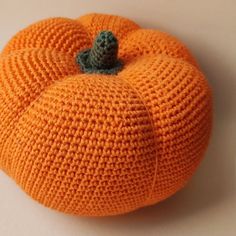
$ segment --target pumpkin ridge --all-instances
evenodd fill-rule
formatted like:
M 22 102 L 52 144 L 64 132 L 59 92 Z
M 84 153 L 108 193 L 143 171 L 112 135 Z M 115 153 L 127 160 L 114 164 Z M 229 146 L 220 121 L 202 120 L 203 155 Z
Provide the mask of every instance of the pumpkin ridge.
M 140 28 L 133 31 L 122 40 L 121 49 L 121 56 L 125 58 L 131 60 L 129 59 L 136 58 L 142 56 L 154 56 L 161 55 L 166 56 L 177 59 L 181 59 L 184 61 L 189 63 L 194 66 L 198 68 L 197 63 L 187 48 L 180 40 L 173 36 L 163 31 L 156 29 Z M 148 42 L 144 40 L 148 40 Z
M 118 40 L 123 41 L 123 39 L 127 37 L 128 34 L 140 28 L 141 28 L 138 24 L 131 20 L 125 17 L 123 17 L 119 15 L 115 15 L 103 13 L 91 13 L 84 15 L 76 19 L 75 20 L 80 22 L 85 28 L 88 31 L 89 37 L 92 41 L 96 35 L 99 31 L 104 30 L 109 30 L 116 34 Z M 126 26 L 129 25 L 128 29 L 125 29 Z M 95 32 L 95 28 L 98 32 L 96 34 Z M 96 25 L 98 21 L 100 25 Z
M 161 148 L 159 153 L 160 157 L 159 161 L 161 169 L 167 161 L 165 160 L 174 155 L 181 157 L 176 159 L 176 164 L 173 165 L 178 167 L 178 161 L 182 161 L 188 167 L 181 170 L 181 175 L 184 180 L 189 180 L 189 176 L 185 173 L 203 154 L 199 152 L 195 155 L 194 147 L 199 147 L 199 150 L 206 149 L 203 145 L 205 141 L 209 139 L 208 135 L 203 138 L 201 143 L 196 143 L 200 138 L 199 132 L 207 132 L 207 124 L 212 123 L 208 116 L 212 112 L 204 107 L 209 106 L 210 94 L 205 77 L 200 73 L 198 69 L 189 63 L 183 60 L 164 56 L 158 57 L 165 62 L 171 62 L 172 66 L 167 69 L 167 65 L 163 63 L 164 67 L 162 68 L 158 66 L 157 57 L 142 58 L 138 65 L 138 60 L 130 62 L 133 66 L 125 69 L 129 71 L 122 70 L 121 74 L 127 78 L 137 90 L 139 87 L 142 94 L 148 95 L 143 98 L 148 104 L 153 115 L 155 123 L 159 126 L 157 135 L 160 136 L 159 148 Z M 179 127 L 177 129 L 179 134 L 185 127 L 180 124 L 188 121 L 191 128 L 195 122 L 197 127 L 193 131 L 186 127 L 185 136 L 188 140 L 183 142 L 182 149 L 183 151 L 179 152 L 174 145 L 181 139 L 172 131 L 175 127 L 172 120 L 176 120 L 175 116 L 170 120 L 172 110 L 171 105 L 175 100 L 179 106 L 185 104 L 185 106 L 176 111 L 178 115 L 179 112 L 192 111 L 191 117 L 196 111 L 196 118 L 194 122 L 190 120 L 190 116 L 186 116 L 183 121 L 178 123 Z M 163 180 L 163 178 L 168 178 L 160 173 L 160 179 L 159 183 L 157 182 L 158 187 L 155 186 L 154 195 L 158 191 Z M 186 100 L 177 102 L 176 97 L 180 96 L 182 99 L 186 96 L 191 99 L 190 103 L 186 104 Z M 167 129 L 171 133 L 166 135 L 162 129 L 164 123 L 166 123 Z M 142 62 L 148 62 L 143 68 L 154 68 L 145 71 L 140 70 L 142 67 Z M 196 120 L 203 115 L 201 114 L 205 114 L 207 118 L 206 121 Z M 176 81 L 178 84 L 183 83 L 175 92 L 174 89 Z M 165 106 L 166 108 L 166 114 L 160 117 L 157 112 L 163 113 Z M 172 149 L 168 155 L 166 150 L 169 150 L 169 145 Z M 201 94 L 205 94 L 199 101 L 198 99 Z M 168 148 L 166 139 L 170 137 L 170 142 L 168 142 Z M 160 103 L 160 110 L 158 107 L 154 109 Z M 165 193 L 160 197 L 165 198 Z M 152 202 L 155 203 L 155 198 L 154 196 Z M 149 75 L 149 74 L 150 70 L 154 73 Z M 159 76 L 159 73 L 163 73 L 163 76 Z M 190 154 L 194 157 L 190 160 Z M 178 181 L 179 176 L 177 175 L 176 181 Z M 175 74 L 178 71 L 183 71 L 180 73 Z M 188 71 L 188 78 L 185 78 Z M 189 83 L 193 84 L 188 88 Z M 181 90 L 187 87 L 186 91 Z M 200 95 L 196 90 L 200 90 Z M 189 159 L 184 159 L 186 155 Z M 167 177 L 171 179 L 171 174 Z M 170 179 L 168 184 L 172 184 Z M 191 133 L 191 137 L 189 140 L 188 138 Z M 190 143 L 191 139 L 195 142 Z M 188 153 L 187 149 L 192 151 Z M 169 75 L 165 73 L 169 71 Z M 173 160 L 170 164 L 174 164 Z M 173 174 L 173 170 L 169 171 Z M 190 134 L 187 134 L 188 130 Z M 160 200 L 157 196 L 158 201 Z M 172 93 L 174 90 L 174 95 Z M 168 194 L 170 195 L 171 191 Z
M 90 38 L 88 33 L 84 26 L 78 22 L 77 23 L 74 19 L 62 17 L 54 17 L 42 20 L 41 20 L 21 30 L 15 35 L 12 38 L 6 45 L 3 49 L 1 55 L 5 55 L 20 49 L 35 49 L 35 48 L 56 50 L 56 51 L 70 54 L 72 56 L 80 50 L 89 46 L 90 44 Z M 57 41 L 59 38 L 59 46 Z
M 45 89 L 53 85 L 58 81 L 56 80 L 51 80 L 49 84 L 47 84 L 47 86 L 45 81 L 45 86 L 37 95 L 35 90 L 35 95 L 32 100 L 28 101 L 28 105 L 22 108 L 17 114 L 18 119 L 15 118 L 11 120 L 12 121 L 8 124 L 8 128 L 11 124 L 15 123 L 14 127 L 16 127 L 20 119 L 23 114 L 27 113 L 28 109 L 33 105 L 35 101 L 39 99 L 45 91 Z M 49 49 L 33 48 L 31 48 L 30 51 L 38 54 L 34 55 L 38 60 L 43 50 L 45 53 L 45 50 L 50 53 L 51 57 L 54 55 L 52 54 L 58 55 L 58 58 L 62 56 L 67 58 L 71 57 L 71 61 L 73 61 L 73 57 L 72 57 L 68 54 Z M 7 150 L 8 141 L 12 136 L 14 132 L 14 129 L 11 129 L 9 134 L 6 132 L 3 137 L 7 136 L 0 150 L 0 156 L 2 156 L 4 150 Z M 14 51 L 9 54 L 6 54 L 0 58 L 6 60 L 9 56 L 9 59 L 14 56 L 17 57 L 16 53 L 25 53 L 29 52 L 29 49 L 19 49 L 21 50 Z M 60 78 L 60 80 L 62 80 L 74 74 L 69 74 L 64 77 Z M 5 165 L 9 165 L 9 170 L 13 169 L 12 168 L 11 164 L 10 164 L 6 162 Z M 23 59 L 22 62 L 26 63 Z M 18 93 L 17 95 L 13 95 L 15 96 L 19 96 Z M 8 69 L 12 70 L 12 67 Z M 53 58 L 47 58 L 49 59 L 49 60 Z M 22 71 L 22 68 L 19 69 Z M 19 57 L 18 60 L 20 59 Z
M 153 170 L 154 162 L 156 161 L 153 161 L 155 152 L 153 146 L 154 148 L 153 141 L 153 137 L 152 139 L 153 134 L 149 123 L 148 120 L 145 115 L 143 115 L 144 119 L 147 120 L 147 123 L 146 123 L 149 128 L 148 128 L 150 131 L 150 135 L 147 136 L 150 137 L 152 147 L 151 147 L 147 148 L 150 150 L 150 148 L 153 150 L 153 154 L 152 156 L 153 158 L 149 158 L 149 165 L 148 169 Z M 123 86 L 123 80 L 118 81 L 116 77 L 112 79 L 117 82 L 114 83 L 122 84 L 122 87 L 128 87 L 126 88 L 131 91 L 132 94 L 135 94 L 136 99 L 137 98 L 138 104 L 142 104 L 141 101 L 139 99 L 136 95 L 136 93 L 133 93 L 129 86 L 125 85 L 126 86 Z M 48 200 L 47 204 L 48 206 L 54 207 L 63 211 L 67 211 L 66 210 L 65 208 L 58 208 L 58 205 L 49 205 L 48 204 L 51 204 Z M 148 183 L 150 183 L 152 181 L 152 177 L 149 173 L 148 175 Z M 145 188 L 145 192 L 147 192 L 149 191 L 148 186 L 150 185 L 148 184 L 147 188 L 146 186 Z M 72 76 L 71 80 L 76 81 L 78 81 L 78 78 L 73 78 Z M 142 109 L 144 112 L 143 114 L 146 114 L 146 112 L 143 106 L 144 105 L 142 105 Z M 41 198 L 40 202 L 44 204 L 46 204 L 44 201 L 43 203 Z M 87 75 L 82 74 L 78 76 L 85 76 Z M 138 118 L 133 117 L 132 119 L 136 120 Z M 37 196 L 34 191 L 33 196 Z M 139 182 L 137 177 L 135 181 Z M 110 80 L 112 78 L 107 78 L 107 80 Z M 136 209 L 138 208 L 137 204 L 135 208 Z M 153 176 L 153 172 L 155 171 L 151 171 Z M 141 198 L 145 197 L 146 194 Z M 56 196 L 58 202 L 58 195 L 57 197 Z M 86 79 L 89 79 L 85 77 L 83 77 Z M 134 185 L 134 189 L 135 187 L 137 185 Z M 111 212 L 110 214 L 115 214 Z M 153 164 L 152 166 L 151 161 Z M 61 82 L 62 81 L 58 82 L 61 83 Z M 63 84 L 65 82 L 64 80 Z M 142 140 L 144 140 L 143 137 Z M 146 155 L 145 158 L 147 158 Z M 138 157 L 134 158 L 137 159 L 137 158 Z M 38 191 L 38 189 L 35 190 Z M 128 207 L 127 210 L 129 209 Z M 133 209 L 134 211 L 134 208 L 132 208 Z M 74 195 L 73 197 L 75 197 Z M 49 201 L 51 202 L 51 200 Z M 103 161 L 104 163 L 104 160 Z M 44 182 L 45 184 L 45 181 Z M 66 192 L 65 193 L 66 195 Z

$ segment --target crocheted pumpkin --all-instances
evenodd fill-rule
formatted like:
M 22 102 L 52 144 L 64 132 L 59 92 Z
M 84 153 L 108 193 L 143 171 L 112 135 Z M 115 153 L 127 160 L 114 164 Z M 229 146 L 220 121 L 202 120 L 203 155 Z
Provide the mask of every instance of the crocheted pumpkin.
M 147 205 L 156 203 L 168 197 L 184 186 L 197 167 L 206 149 L 210 133 L 212 116 L 211 94 L 208 84 L 192 56 L 183 44 L 173 37 L 157 30 L 142 29 L 135 23 L 122 17 L 100 14 L 89 14 L 74 20 L 63 18 L 53 18 L 44 20 L 32 25 L 16 34 L 5 47 L 0 57 L 0 167 L 10 176 L 32 197 L 48 207 L 67 213 L 92 216 L 112 215 L 125 213 Z

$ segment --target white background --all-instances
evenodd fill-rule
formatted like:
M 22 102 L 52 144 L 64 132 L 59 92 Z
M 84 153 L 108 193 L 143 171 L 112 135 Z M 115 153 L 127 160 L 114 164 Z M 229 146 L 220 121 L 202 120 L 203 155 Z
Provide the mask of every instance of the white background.
M 214 128 L 210 146 L 205 159 L 200 166 L 197 172 L 186 188 L 167 200 L 158 205 L 139 210 L 133 213 L 123 216 L 103 218 L 84 218 L 66 215 L 48 209 L 33 201 L 8 177 L 0 171 L 0 236 L 70 236 L 74 235 L 97 236 L 115 236 L 119 235 L 126 236 L 154 235 L 163 236 L 196 236 L 202 235 L 212 236 L 232 236 L 236 235 L 236 86 L 236 0 L 174 0 L 170 1 L 164 0 L 55 0 L 39 0 L 35 1 L 29 0 L 0 0 L 0 49 L 2 49 L 6 42 L 20 29 L 40 19 L 53 16 L 77 17 L 83 14 L 91 12 L 101 12 L 122 15 L 132 19 L 144 27 L 162 29 L 179 37 L 190 49 L 197 58 L 213 89 L 214 95 Z

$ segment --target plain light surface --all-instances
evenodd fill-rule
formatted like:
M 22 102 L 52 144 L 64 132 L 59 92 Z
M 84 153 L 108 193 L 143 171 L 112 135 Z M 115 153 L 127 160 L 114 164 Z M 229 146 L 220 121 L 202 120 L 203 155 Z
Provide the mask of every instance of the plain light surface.
M 98 12 L 122 15 L 134 20 L 145 28 L 159 28 L 177 36 L 187 45 L 196 57 L 207 77 L 213 89 L 214 95 L 214 128 L 210 146 L 205 159 L 188 185 L 181 191 L 174 196 L 158 205 L 139 210 L 128 215 L 106 218 L 84 218 L 66 215 L 46 208 L 32 200 L 7 176 L 0 170 L 0 236 L 69 236 L 82 235 L 89 236 L 133 236 L 147 235 L 170 236 L 206 236 L 236 236 L 236 104 L 236 0 L 200 0 L 196 1 L 184 0 L 135 0 L 131 1 L 123 0 L 36 0 L 0 0 L 0 50 L 17 31 L 38 20 L 53 16 L 64 16 L 74 18 L 86 13 Z

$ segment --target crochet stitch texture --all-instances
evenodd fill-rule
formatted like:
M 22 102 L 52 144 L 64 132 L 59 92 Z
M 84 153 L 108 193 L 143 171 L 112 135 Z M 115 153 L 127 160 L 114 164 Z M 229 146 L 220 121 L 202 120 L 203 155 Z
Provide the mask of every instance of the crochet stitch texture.
M 122 68 L 122 62 L 117 58 L 118 50 L 118 42 L 116 38 L 111 31 L 101 31 L 94 41 L 92 48 L 84 50 L 77 55 L 77 61 L 82 71 L 88 73 L 114 74 L 117 74 Z
M 0 56 L 0 168 L 10 176 L 32 197 L 44 205 L 63 212 L 80 215 L 99 216 L 122 214 L 144 206 L 154 204 L 168 197 L 184 186 L 192 175 L 202 158 L 206 149 L 211 131 L 212 111 L 211 91 L 205 78 L 194 59 L 184 45 L 172 36 L 157 30 L 142 29 L 135 23 L 122 17 L 102 14 L 88 14 L 75 20 L 64 18 L 53 18 L 44 20 L 32 25 L 16 34 L 6 46 Z M 83 73 L 76 61 L 76 54 L 91 47 L 95 38 L 102 30 L 109 30 L 115 35 L 119 43 L 118 57 L 124 64 L 122 69 L 115 75 Z

